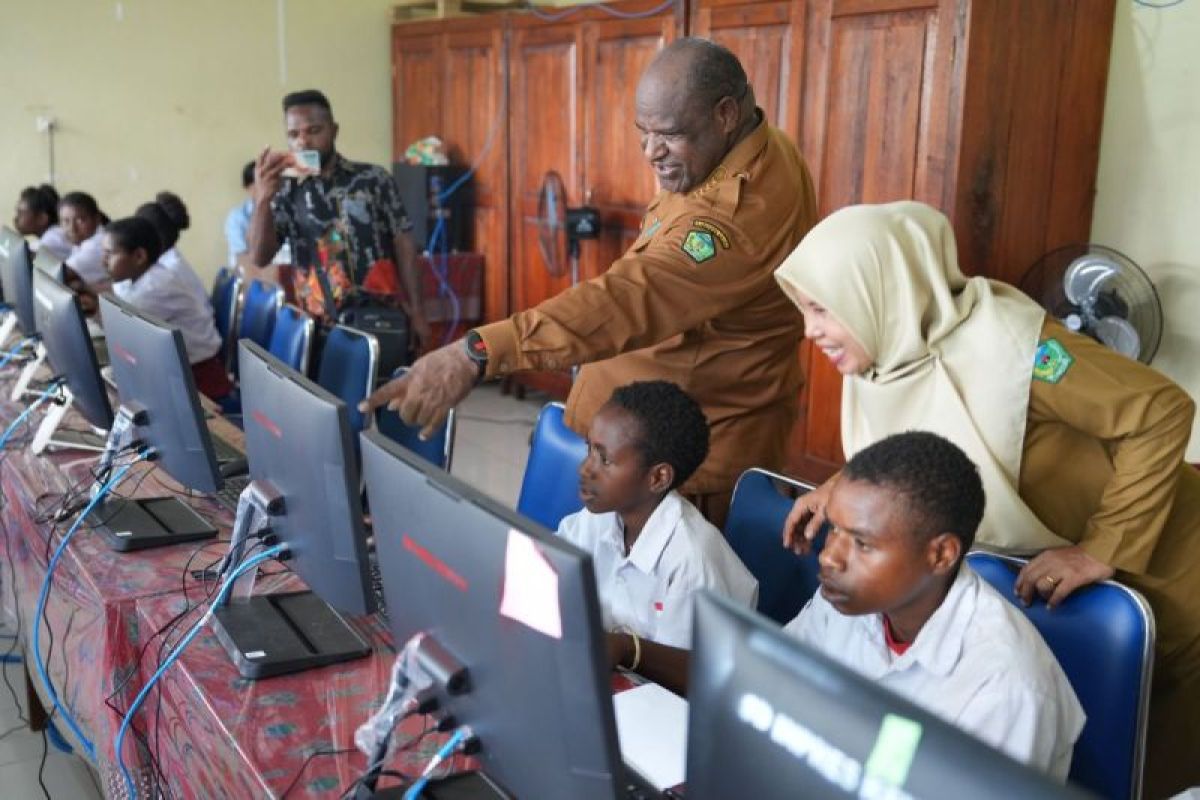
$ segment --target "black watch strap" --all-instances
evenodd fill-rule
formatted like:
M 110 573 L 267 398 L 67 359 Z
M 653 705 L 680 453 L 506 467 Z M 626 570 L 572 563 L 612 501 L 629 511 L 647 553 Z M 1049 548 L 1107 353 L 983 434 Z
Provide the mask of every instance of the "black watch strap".
M 465 340 L 465 348 L 468 356 L 478 367 L 477 381 L 481 381 L 486 373 L 489 358 L 486 343 L 476 329 L 471 329 L 467 334 Z

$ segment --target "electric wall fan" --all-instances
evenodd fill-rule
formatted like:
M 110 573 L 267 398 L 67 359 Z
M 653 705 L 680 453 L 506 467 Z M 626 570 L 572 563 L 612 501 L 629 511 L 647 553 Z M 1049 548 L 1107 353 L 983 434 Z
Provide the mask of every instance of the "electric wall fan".
M 1150 363 L 1158 348 L 1162 334 L 1163 314 L 1158 294 L 1146 273 L 1128 257 L 1114 249 L 1096 244 L 1077 244 L 1058 248 L 1041 257 L 1025 274 L 1018 285 L 1021 289 L 1072 330 L 1086 334 L 1116 351 L 1145 363 Z

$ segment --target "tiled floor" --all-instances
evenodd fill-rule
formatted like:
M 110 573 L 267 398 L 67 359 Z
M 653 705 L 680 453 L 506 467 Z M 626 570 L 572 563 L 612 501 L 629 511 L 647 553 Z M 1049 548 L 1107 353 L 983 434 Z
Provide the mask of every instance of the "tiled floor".
M 479 488 L 507 505 L 514 505 L 518 496 L 534 422 L 545 398 L 535 395 L 523 401 L 502 394 L 497 385 L 487 385 L 477 390 L 460 406 L 452 472 L 461 479 Z M 7 688 L 0 683 L 0 797 L 21 800 L 44 797 L 38 779 L 43 751 L 43 736 L 29 732 L 20 721 L 18 708 Z M 102 797 L 91 771 L 79 757 L 61 754 L 52 746 L 47 746 L 47 761 L 41 772 L 49 797 L 55 800 L 97 800 Z M 22 668 L 19 663 L 5 665 L 9 679 L 23 702 L 24 690 Z M 8 650 L 11 639 L 0 637 L 0 656 Z

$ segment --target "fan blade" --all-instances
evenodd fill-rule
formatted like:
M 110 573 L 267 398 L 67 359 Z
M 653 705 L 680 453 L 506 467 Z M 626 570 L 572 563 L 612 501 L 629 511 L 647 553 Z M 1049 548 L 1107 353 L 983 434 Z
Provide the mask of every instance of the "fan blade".
M 1093 253 L 1079 257 L 1070 263 L 1063 276 L 1063 287 L 1065 295 L 1072 304 L 1083 307 L 1090 306 L 1103 288 L 1120 270 L 1119 265 L 1104 256 Z
M 1119 317 L 1107 316 L 1093 321 L 1089 331 L 1102 343 L 1112 349 L 1130 358 L 1138 360 L 1141 349 L 1141 338 L 1136 328 L 1128 321 Z

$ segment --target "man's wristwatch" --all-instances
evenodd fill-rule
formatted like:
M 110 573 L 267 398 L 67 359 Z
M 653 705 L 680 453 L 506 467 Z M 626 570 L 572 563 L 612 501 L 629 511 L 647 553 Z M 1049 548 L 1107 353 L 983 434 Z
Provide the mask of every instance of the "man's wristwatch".
M 486 373 L 489 358 L 486 344 L 475 328 L 467 332 L 465 339 L 465 347 L 467 355 L 476 365 L 478 370 L 477 382 L 482 381 Z

